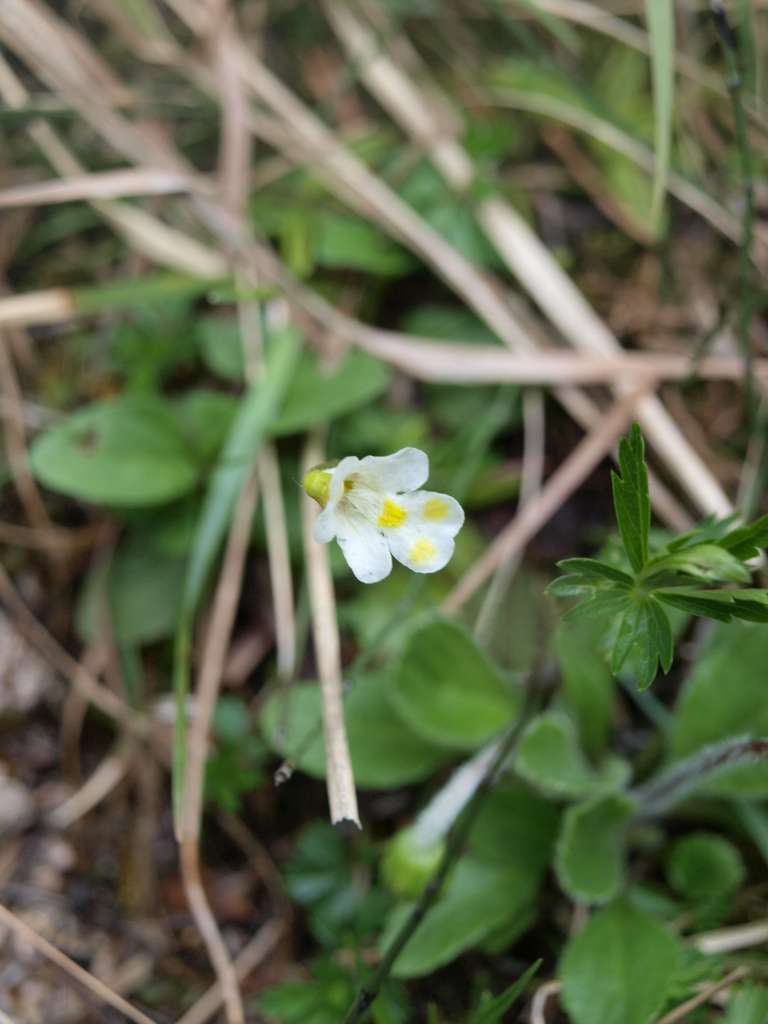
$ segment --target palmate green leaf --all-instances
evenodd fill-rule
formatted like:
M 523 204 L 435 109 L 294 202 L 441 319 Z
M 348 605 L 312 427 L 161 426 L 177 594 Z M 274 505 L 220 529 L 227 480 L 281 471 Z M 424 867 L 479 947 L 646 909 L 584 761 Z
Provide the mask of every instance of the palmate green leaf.
M 582 931 L 569 940 L 559 966 L 563 1004 L 573 1024 L 648 1024 L 655 1019 L 668 998 L 682 959 L 682 945 L 663 925 L 626 902 L 620 901 L 594 914 Z
M 732 553 L 718 543 L 701 543 L 653 559 L 646 568 L 645 578 L 647 585 L 653 586 L 655 573 L 664 574 L 671 572 L 684 574 L 708 582 L 729 582 L 742 583 L 751 581 L 751 573 L 748 567 Z M 658 569 L 651 569 L 657 565 Z
M 727 534 L 718 541 L 719 545 L 729 551 L 736 559 L 749 560 L 759 555 L 761 549 L 768 546 L 768 513 L 748 526 L 741 527 Z
M 650 595 L 632 604 L 623 615 L 614 644 L 611 667 L 614 674 L 618 673 L 632 654 L 632 667 L 637 672 L 639 689 L 645 689 L 654 681 L 659 663 L 666 674 L 671 666 L 674 650 L 671 626 L 668 616 L 654 596 Z
M 612 471 L 611 478 L 615 512 L 622 541 L 631 566 L 638 573 L 648 561 L 648 540 L 650 529 L 650 504 L 647 469 L 644 459 L 644 442 L 639 425 L 635 423 L 626 437 L 621 440 L 619 446 L 619 463 L 621 476 Z
M 573 622 L 585 618 L 612 618 L 627 610 L 633 601 L 627 590 L 615 588 L 603 591 L 594 592 L 579 604 L 569 609 L 562 617 L 563 622 Z
M 701 590 L 690 588 L 678 587 L 655 590 L 655 596 L 663 603 L 690 613 L 724 622 L 731 622 L 734 618 L 755 622 L 768 622 L 768 590 L 749 588 L 738 590 Z
M 623 587 L 631 587 L 633 583 L 632 576 L 604 562 L 589 558 L 570 558 L 562 560 L 557 563 L 558 567 L 571 574 L 576 574 L 588 579 L 605 579 Z

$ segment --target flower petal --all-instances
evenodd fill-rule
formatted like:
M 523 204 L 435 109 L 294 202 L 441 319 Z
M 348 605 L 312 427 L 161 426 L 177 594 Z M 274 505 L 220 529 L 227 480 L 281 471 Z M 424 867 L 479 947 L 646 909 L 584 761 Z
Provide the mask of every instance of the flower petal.
M 335 508 L 328 504 L 319 514 L 314 521 L 312 533 L 315 541 L 319 543 L 326 543 L 332 540 L 336 536 L 337 526 L 337 520 Z
M 361 468 L 366 475 L 375 479 L 379 490 L 393 492 L 415 491 L 425 483 L 429 474 L 429 461 L 426 453 L 416 448 L 408 447 L 387 456 L 365 456 L 361 461 Z
M 407 515 L 406 521 L 412 527 L 417 525 L 422 528 L 427 535 L 441 534 L 451 537 L 455 536 L 463 526 L 465 517 L 463 509 L 459 502 L 452 496 L 436 492 L 419 490 L 415 493 L 399 496 L 398 501 L 404 508 Z
M 391 573 L 392 561 L 387 540 L 373 525 L 358 515 L 337 515 L 335 522 L 337 540 L 347 562 L 356 578 L 362 583 L 376 583 Z
M 334 509 L 345 491 L 344 484 L 349 475 L 359 469 L 362 461 L 355 456 L 347 456 L 341 460 L 332 470 L 329 498 L 326 508 Z
M 417 525 L 413 524 L 407 528 L 396 531 L 387 531 L 387 538 L 392 555 L 400 562 L 414 572 L 423 573 L 432 573 L 444 568 L 452 556 L 455 547 L 453 538 L 444 531 L 421 529 Z

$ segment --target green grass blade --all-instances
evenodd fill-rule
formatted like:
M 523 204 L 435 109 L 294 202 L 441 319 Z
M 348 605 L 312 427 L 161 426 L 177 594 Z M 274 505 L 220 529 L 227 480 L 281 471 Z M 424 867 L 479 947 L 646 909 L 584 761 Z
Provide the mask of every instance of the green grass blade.
M 288 329 L 271 344 L 265 375 L 245 393 L 220 457 L 211 475 L 190 554 L 175 637 L 174 668 L 175 722 L 173 768 L 173 793 L 174 815 L 177 831 L 180 827 L 186 759 L 186 708 L 189 689 L 190 663 L 194 617 L 211 571 L 226 533 L 236 501 L 268 429 L 279 413 L 300 353 L 301 339 L 296 331 Z
M 645 0 L 646 17 L 651 45 L 651 60 L 653 87 L 655 131 L 655 153 L 656 157 L 651 215 L 654 224 L 658 223 L 666 188 L 670 165 L 673 121 L 675 36 L 674 15 L 674 4 L 669 0 Z

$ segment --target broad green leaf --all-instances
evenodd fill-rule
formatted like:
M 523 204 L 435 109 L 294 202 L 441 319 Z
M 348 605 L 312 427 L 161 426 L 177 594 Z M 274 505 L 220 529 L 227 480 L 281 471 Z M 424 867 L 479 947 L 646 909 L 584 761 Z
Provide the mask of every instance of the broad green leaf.
M 239 403 L 235 396 L 208 389 L 200 388 L 188 391 L 174 402 L 174 409 L 184 435 L 196 458 L 205 464 L 209 464 L 217 454 L 227 437 Z
M 761 626 L 744 623 L 734 623 L 729 626 L 717 626 L 699 655 L 693 670 L 684 684 L 677 702 L 671 730 L 671 753 L 674 760 L 680 760 L 711 744 L 733 736 L 748 735 L 759 736 L 768 734 L 768 703 L 766 697 L 766 636 Z M 768 796 L 768 765 L 737 766 L 705 784 L 705 791 L 748 799 Z
M 681 944 L 667 929 L 651 917 L 622 901 L 595 913 L 583 929 L 570 940 L 561 959 L 558 972 L 562 987 L 562 1002 L 573 1024 L 652 1024 L 665 1003 L 682 959 Z
M 427 777 L 445 761 L 447 754 L 417 735 L 400 719 L 391 706 L 388 691 L 390 683 L 386 673 L 380 672 L 361 676 L 351 687 L 344 701 L 345 718 L 356 782 L 364 788 L 389 788 L 415 782 Z M 321 779 L 325 774 L 325 760 L 319 683 L 294 684 L 287 698 L 275 693 L 264 705 L 261 722 L 268 744 L 282 756 L 297 760 L 299 769 Z
M 646 18 L 650 37 L 654 106 L 655 134 L 655 165 L 653 198 L 651 210 L 651 221 L 657 222 L 662 205 L 670 166 L 673 120 L 675 64 L 675 14 L 673 4 L 665 0 L 645 0 Z
M 510 778 L 495 787 L 483 802 L 470 834 L 469 847 L 483 861 L 517 865 L 533 876 L 540 878 L 551 860 L 558 829 L 560 814 L 558 807 L 535 792 L 520 780 Z
M 579 746 L 576 728 L 568 715 L 558 711 L 547 711 L 531 720 L 518 741 L 513 763 L 516 772 L 532 785 L 553 796 L 568 797 L 583 797 L 619 787 L 626 781 L 628 773 L 626 763 L 618 759 L 609 760 L 599 772 L 590 765 Z
M 195 328 L 198 344 L 203 361 L 210 371 L 226 380 L 241 382 L 244 378 L 244 363 L 240 330 L 236 316 L 232 315 L 222 316 L 205 316 L 197 321 Z
M 619 458 L 620 476 L 612 470 L 611 477 L 615 512 L 620 533 L 627 556 L 634 571 L 639 572 L 648 560 L 648 539 L 650 528 L 650 504 L 647 469 L 644 458 L 644 441 L 639 426 L 634 424 L 627 436 L 621 439 L 619 446 Z
M 559 881 L 564 890 L 575 900 L 586 903 L 603 903 L 616 896 L 624 885 L 625 829 L 636 808 L 635 802 L 624 793 L 610 793 L 594 797 L 582 803 L 569 807 L 564 814 L 560 836 L 557 845 L 555 865 Z
M 112 400 L 95 403 L 72 414 L 37 438 L 31 449 L 31 466 L 38 480 L 52 489 L 88 502 L 121 507 L 143 507 L 169 502 L 191 491 L 198 481 L 201 469 L 180 429 L 171 405 L 160 398 L 149 395 L 127 395 Z
M 103 632 L 105 624 L 101 619 L 102 611 L 107 613 L 116 641 L 122 646 L 135 646 L 154 642 L 173 633 L 178 613 L 180 596 L 186 567 L 183 559 L 162 555 L 152 548 L 147 536 L 138 534 L 120 544 L 105 572 L 100 565 L 89 576 L 80 596 L 77 611 L 77 629 L 85 643 L 94 643 Z
M 357 408 L 365 406 L 383 393 L 391 378 L 391 371 L 384 363 L 362 351 L 353 348 L 340 365 L 330 372 L 322 369 L 316 356 L 307 354 L 299 364 L 293 376 L 280 414 L 270 428 L 270 434 L 279 436 L 299 432 L 317 424 L 329 422 Z
M 605 750 L 615 709 L 615 684 L 600 643 L 606 629 L 603 624 L 585 621 L 576 626 L 562 622 L 556 637 L 555 647 L 560 667 L 562 696 L 577 724 L 582 746 L 591 757 L 599 755 Z
M 346 213 L 323 211 L 312 218 L 311 225 L 313 237 L 313 256 L 320 266 L 348 268 L 363 271 L 380 276 L 399 276 L 413 268 L 416 262 L 408 252 L 369 221 Z
M 427 741 L 453 749 L 473 750 L 508 726 L 519 714 L 522 696 L 519 686 L 512 683 L 493 665 L 464 628 L 452 622 L 436 620 L 418 628 L 408 636 L 402 655 L 390 674 L 391 696 L 396 710 L 415 732 Z
M 393 976 L 401 978 L 421 977 L 452 960 L 465 950 L 475 946 L 500 925 L 527 912 L 535 895 L 537 880 L 518 866 L 485 863 L 470 856 L 461 859 L 450 877 L 443 894 L 418 927 L 394 965 Z M 388 920 L 380 944 L 384 952 L 412 909 L 413 904 L 404 904 L 397 907 Z
M 501 1024 L 506 1013 L 521 996 L 529 983 L 540 967 L 542 961 L 537 959 L 519 978 L 500 994 L 483 1002 L 468 1020 L 467 1024 Z
M 737 847 L 722 835 L 702 831 L 685 836 L 674 843 L 666 858 L 666 876 L 671 887 L 682 896 L 694 902 L 706 901 L 731 895 L 743 882 L 746 872 L 742 857 Z

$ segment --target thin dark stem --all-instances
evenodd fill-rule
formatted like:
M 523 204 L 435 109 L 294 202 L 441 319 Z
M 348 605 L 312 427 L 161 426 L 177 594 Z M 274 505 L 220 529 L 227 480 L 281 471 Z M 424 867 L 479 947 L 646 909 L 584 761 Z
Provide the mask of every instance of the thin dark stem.
M 645 819 L 657 817 L 681 802 L 707 779 L 727 768 L 768 760 L 768 738 L 737 737 L 705 748 L 682 761 L 648 782 L 632 791 L 632 795 L 638 802 L 638 817 Z
M 438 897 L 448 875 L 463 849 L 485 797 L 490 790 L 499 771 L 509 756 L 528 716 L 523 715 L 504 737 L 499 747 L 497 755 L 486 771 L 465 813 L 449 837 L 442 859 L 434 875 L 421 894 L 417 903 L 400 929 L 393 939 L 378 966 L 366 984 L 361 988 L 343 1021 L 343 1024 L 355 1024 L 363 1020 L 390 974 L 396 960 Z
M 752 314 L 752 297 L 751 293 L 752 275 L 751 259 L 754 223 L 754 191 L 752 161 L 742 91 L 743 81 L 738 41 L 729 21 L 722 0 L 710 0 L 711 11 L 723 51 L 727 72 L 726 82 L 730 97 L 741 170 L 744 206 L 743 210 L 739 260 L 739 306 L 737 322 L 737 332 L 745 366 L 747 399 L 750 420 L 753 416 L 754 398 L 753 358 L 749 333 Z

